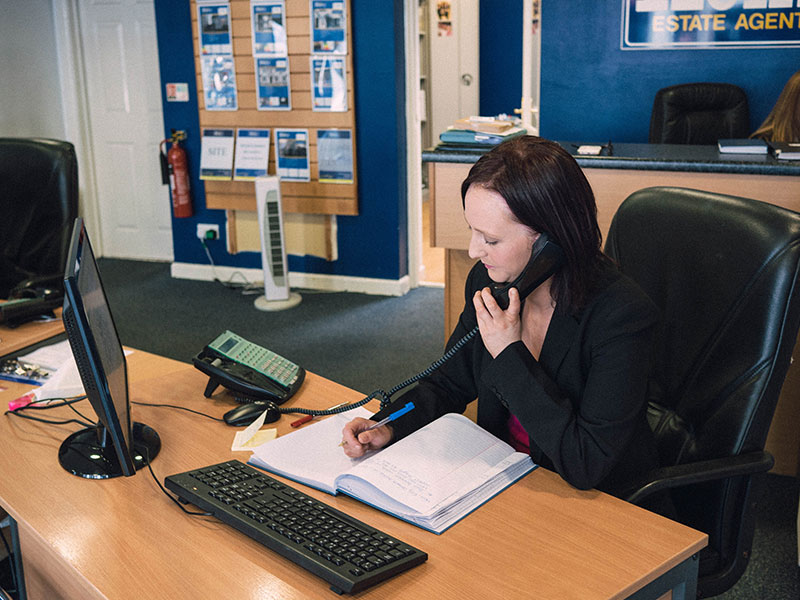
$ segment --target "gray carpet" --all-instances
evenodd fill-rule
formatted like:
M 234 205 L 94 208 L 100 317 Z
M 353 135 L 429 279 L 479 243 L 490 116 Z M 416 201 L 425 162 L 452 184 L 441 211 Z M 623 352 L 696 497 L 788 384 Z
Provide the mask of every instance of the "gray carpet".
M 722 600 L 800 600 L 800 568 L 798 568 L 798 555 L 796 521 L 800 491 L 800 483 L 797 478 L 768 474 L 759 495 L 760 502 L 750 563 L 744 574 L 734 587 L 715 598 Z
M 167 264 L 105 259 L 100 259 L 100 270 L 123 344 L 188 362 L 203 346 L 227 328 L 286 357 L 313 372 L 367 394 L 380 387 L 387 390 L 421 370 L 439 357 L 443 347 L 443 289 L 419 288 L 400 298 L 348 293 L 318 293 L 300 290 L 304 298 L 299 306 L 280 313 L 259 312 L 253 307 L 254 295 L 246 295 L 217 283 L 171 279 Z M 800 570 L 797 565 L 796 519 L 800 484 L 796 478 L 768 475 L 759 495 L 761 499 L 750 566 L 735 587 L 717 598 L 728 600 L 800 600 Z

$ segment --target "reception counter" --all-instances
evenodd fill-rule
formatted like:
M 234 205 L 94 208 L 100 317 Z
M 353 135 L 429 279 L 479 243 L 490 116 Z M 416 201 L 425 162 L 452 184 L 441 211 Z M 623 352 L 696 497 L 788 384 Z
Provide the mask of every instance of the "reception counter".
M 654 186 L 677 186 L 757 199 L 800 212 L 800 161 L 780 161 L 769 155 L 722 154 L 713 146 L 698 146 L 624 143 L 614 144 L 610 156 L 605 149 L 602 156 L 576 156 L 578 143 L 560 142 L 562 146 L 575 156 L 593 189 L 597 202 L 598 220 L 604 239 L 617 208 L 628 195 L 642 188 Z M 475 262 L 468 257 L 469 230 L 463 217 L 460 193 L 460 186 L 471 166 L 486 150 L 480 149 L 448 148 L 441 146 L 422 153 L 423 162 L 428 163 L 428 181 L 431 203 L 431 245 L 445 249 L 445 337 L 451 332 L 464 305 L 464 284 L 467 273 Z M 800 381 L 799 360 L 791 365 L 776 412 L 767 446 L 777 459 L 773 472 L 795 476 L 800 474 Z

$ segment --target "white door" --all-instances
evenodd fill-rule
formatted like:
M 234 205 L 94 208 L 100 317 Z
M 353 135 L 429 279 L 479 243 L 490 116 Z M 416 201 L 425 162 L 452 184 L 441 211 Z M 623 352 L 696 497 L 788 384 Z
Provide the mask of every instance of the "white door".
M 429 5 L 429 18 L 428 37 L 430 45 L 430 116 L 432 144 L 438 143 L 440 134 L 457 119 L 479 114 L 479 0 L 430 0 Z
M 153 0 L 81 0 L 78 5 L 86 83 L 94 172 L 103 250 L 103 256 L 122 258 L 173 260 L 169 191 L 161 182 L 158 148 L 163 132 L 158 55 Z

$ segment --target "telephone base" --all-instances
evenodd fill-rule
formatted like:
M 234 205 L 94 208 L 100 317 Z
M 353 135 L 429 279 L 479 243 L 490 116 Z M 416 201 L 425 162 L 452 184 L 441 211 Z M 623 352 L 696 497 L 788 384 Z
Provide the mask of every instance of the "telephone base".
M 213 377 L 210 377 L 207 385 L 204 391 L 204 396 L 210 399 L 214 392 L 221 384 L 221 383 Z
M 205 398 L 211 398 L 215 391 L 221 386 L 231 394 L 232 394 L 237 401 L 243 403 L 271 401 L 277 405 L 285 401 L 285 398 L 276 397 L 263 391 L 258 396 L 253 393 L 235 389 L 232 387 L 225 385 L 225 382 L 216 378 L 211 375 L 204 391 Z
M 302 298 L 300 294 L 295 292 L 290 292 L 289 298 L 285 300 L 268 300 L 264 295 L 258 296 L 254 302 L 255 308 L 262 311 L 279 311 L 288 309 L 298 305 L 301 302 Z

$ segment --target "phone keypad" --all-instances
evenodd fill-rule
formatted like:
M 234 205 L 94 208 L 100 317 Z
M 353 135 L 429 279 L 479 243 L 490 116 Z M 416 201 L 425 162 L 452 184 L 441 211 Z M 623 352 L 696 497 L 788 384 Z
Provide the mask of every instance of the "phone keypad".
M 212 342 L 209 346 L 232 360 L 255 370 L 263 374 L 284 386 L 290 386 L 298 378 L 299 366 L 274 352 L 250 342 L 231 332 L 227 331 Z

